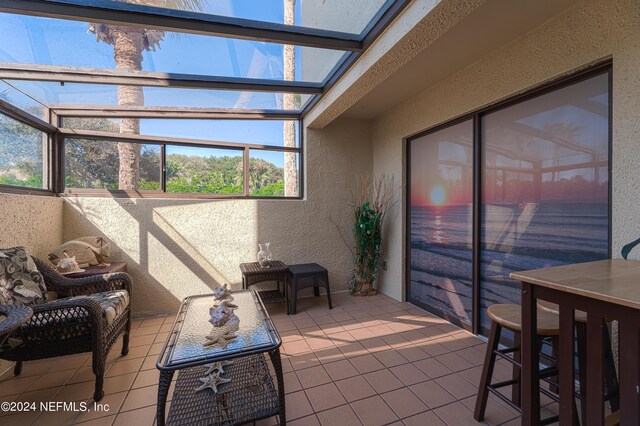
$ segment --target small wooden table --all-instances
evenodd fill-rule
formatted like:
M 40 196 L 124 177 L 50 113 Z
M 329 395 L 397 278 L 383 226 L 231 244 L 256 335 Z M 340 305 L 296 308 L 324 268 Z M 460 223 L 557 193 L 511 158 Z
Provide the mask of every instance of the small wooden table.
M 110 262 L 109 266 L 105 268 L 101 268 L 97 266 L 90 266 L 85 268 L 84 267 L 85 271 L 81 272 L 66 274 L 65 277 L 70 278 L 80 278 L 111 273 L 122 272 L 127 272 L 127 262 Z
M 273 281 L 277 283 L 277 289 L 271 290 L 260 290 L 258 292 L 264 304 L 286 302 L 288 309 L 289 303 L 287 284 L 289 277 L 289 270 L 286 264 L 278 260 L 270 262 L 270 266 L 266 268 L 261 267 L 258 262 L 245 263 L 241 263 L 240 267 L 242 274 L 242 281 L 243 289 L 248 289 L 251 285 L 263 282 Z M 280 290 L 280 283 L 283 283 L 283 290 Z
M 560 386 L 560 425 L 571 425 L 574 417 L 574 327 L 575 309 L 587 312 L 587 330 L 588 338 L 586 395 L 582 395 L 582 404 L 586 404 L 586 425 L 604 425 L 604 394 L 603 390 L 604 338 L 605 318 L 620 321 L 620 406 L 619 417 L 621 425 L 640 425 L 640 361 L 639 357 L 640 325 L 640 261 L 615 259 L 511 273 L 509 277 L 522 281 L 522 425 L 540 425 L 540 403 L 538 370 L 539 356 L 536 341 L 536 319 L 537 299 L 547 300 L 559 304 L 560 326 L 559 374 Z

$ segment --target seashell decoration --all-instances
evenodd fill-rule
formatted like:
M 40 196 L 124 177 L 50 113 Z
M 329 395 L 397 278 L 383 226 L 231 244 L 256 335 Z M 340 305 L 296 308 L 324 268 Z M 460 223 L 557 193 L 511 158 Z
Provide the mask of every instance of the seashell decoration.
M 218 306 L 211 307 L 209 311 L 210 313 L 210 318 L 209 322 L 213 324 L 216 327 L 220 327 L 225 325 L 232 326 L 239 326 L 239 318 L 234 314 L 235 307 L 230 307 L 228 300 L 222 300 Z
M 233 292 L 228 287 L 228 283 L 224 283 L 222 286 L 218 286 L 214 291 L 214 306 L 219 305 L 223 300 L 227 300 L 227 306 L 234 308 L 238 306 L 232 303 L 234 299 L 231 293 Z
M 59 273 L 63 274 L 77 272 L 81 272 L 85 270 L 80 269 L 75 256 L 70 257 L 67 251 L 63 251 L 63 256 L 56 265 L 56 269 Z

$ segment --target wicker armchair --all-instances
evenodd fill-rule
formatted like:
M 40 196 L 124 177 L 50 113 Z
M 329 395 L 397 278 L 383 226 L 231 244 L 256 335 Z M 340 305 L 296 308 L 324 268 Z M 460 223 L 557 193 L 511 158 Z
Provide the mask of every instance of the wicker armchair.
M 114 273 L 75 279 L 65 278 L 41 260 L 32 258 L 42 274 L 48 291 L 56 291 L 61 299 L 31 306 L 34 315 L 13 334 L 13 345 L 5 344 L 0 350 L 0 358 L 16 362 L 14 374 L 20 375 L 23 361 L 35 360 L 91 351 L 93 371 L 96 377 L 94 400 L 99 401 L 104 395 L 103 386 L 106 358 L 112 346 L 123 333 L 122 355 L 127 355 L 131 322 L 130 299 L 126 307 L 109 321 L 106 320 L 105 312 L 99 301 L 91 297 L 77 297 L 118 290 L 126 290 L 130 298 L 132 281 L 127 273 Z

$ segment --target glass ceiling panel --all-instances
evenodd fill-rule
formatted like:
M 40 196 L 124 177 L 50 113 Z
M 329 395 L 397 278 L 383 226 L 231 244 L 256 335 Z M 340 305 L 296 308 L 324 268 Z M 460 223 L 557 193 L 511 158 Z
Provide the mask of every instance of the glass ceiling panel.
M 25 111 L 41 119 L 48 120 L 46 107 L 41 103 L 31 98 L 4 81 L 0 80 L 0 99 Z
M 144 30 L 140 43 L 144 46 L 140 71 L 191 74 L 215 76 L 279 80 L 284 80 L 283 45 L 272 43 L 151 30 Z M 114 34 L 108 25 L 11 14 L 0 13 L 0 25 L 3 35 L 0 39 L 0 61 L 5 62 L 112 69 L 116 68 L 114 56 Z M 322 82 L 347 53 L 343 51 L 295 46 L 295 81 Z M 142 30 L 131 30 L 136 33 Z
M 244 109 L 266 109 L 285 110 L 284 99 L 286 94 L 278 93 L 226 91 L 212 90 L 150 87 L 143 87 L 143 106 L 176 107 L 225 108 Z M 41 102 L 49 105 L 56 104 L 113 105 L 118 105 L 118 85 L 106 85 L 71 83 L 41 82 L 7 80 L 8 83 Z M 304 94 L 293 94 L 294 99 L 292 111 L 300 110 L 312 95 Z
M 342 32 L 360 35 L 381 10 L 386 10 L 391 2 L 384 0 L 294 0 L 294 21 L 293 25 L 303 27 Z M 128 3 L 221 16 L 253 20 L 280 24 L 284 23 L 284 7 L 285 1 L 281 0 L 137 0 L 120 0 Z M 66 0 L 70 3 L 82 4 L 84 0 Z

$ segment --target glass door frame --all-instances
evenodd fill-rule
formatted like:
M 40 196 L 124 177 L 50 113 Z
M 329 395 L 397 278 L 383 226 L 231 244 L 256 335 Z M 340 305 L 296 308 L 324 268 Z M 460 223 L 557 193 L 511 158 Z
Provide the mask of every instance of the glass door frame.
M 480 288 L 481 276 L 480 250 L 482 223 L 482 168 L 484 159 L 482 155 L 483 144 L 480 124 L 484 116 L 509 107 L 600 75 L 608 74 L 608 206 L 607 257 L 612 258 L 612 146 L 613 103 L 612 98 L 613 87 L 612 72 L 612 61 L 608 60 L 586 69 L 561 78 L 505 100 L 469 113 L 405 138 L 405 171 L 404 176 L 405 194 L 405 229 L 404 233 L 405 253 L 405 270 L 404 287 L 407 301 L 475 334 L 482 334 L 480 319 L 481 313 Z M 411 298 L 411 160 L 411 143 L 415 140 L 469 120 L 473 122 L 472 175 L 473 180 L 472 211 L 472 321 L 470 325 L 437 309 Z

